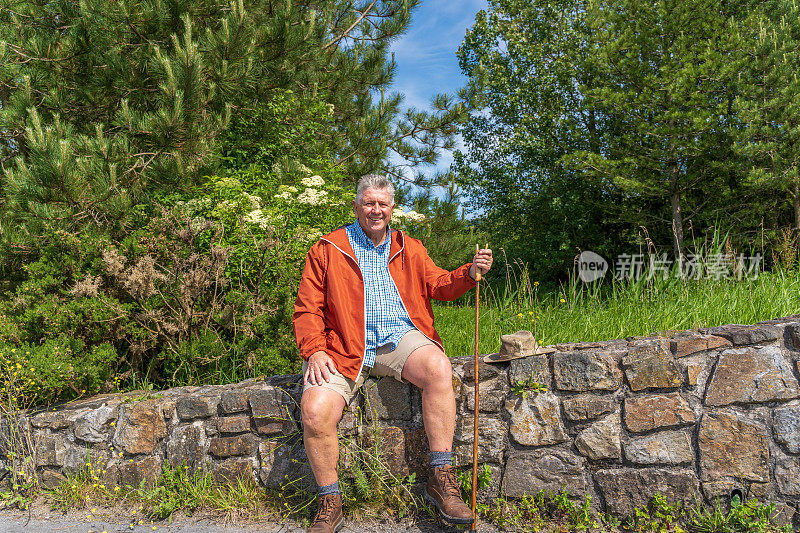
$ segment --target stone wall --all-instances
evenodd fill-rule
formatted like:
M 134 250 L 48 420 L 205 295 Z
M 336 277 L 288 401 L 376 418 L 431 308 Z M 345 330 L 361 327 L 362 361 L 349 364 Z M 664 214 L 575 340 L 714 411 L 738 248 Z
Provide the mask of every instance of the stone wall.
M 747 495 L 777 502 L 787 520 L 800 502 L 800 315 L 749 326 L 731 325 L 605 342 L 559 344 L 555 353 L 518 359 L 508 363 L 480 366 L 481 383 L 479 461 L 489 465 L 493 480 L 481 496 L 484 500 L 502 492 L 514 498 L 542 490 L 565 490 L 577 496 L 589 494 L 601 509 L 624 516 L 659 491 L 672 500 L 693 504 L 697 499 L 727 498 L 735 488 Z M 20 427 L 35 441 L 35 462 L 43 483 L 54 484 L 89 459 L 102 466 L 103 484 L 135 484 L 158 475 L 163 462 L 206 469 L 222 480 L 248 476 L 271 488 L 291 479 L 312 482 L 302 444 L 299 416 L 299 376 L 279 376 L 263 381 L 249 381 L 232 385 L 178 388 L 153 394 L 139 392 L 94 397 L 25 416 Z M 398 477 L 416 472 L 424 476 L 427 454 L 418 390 L 390 379 L 369 382 L 349 407 L 339 426 L 343 436 L 367 436 L 381 441 L 385 459 Z M 452 359 L 458 408 L 455 449 L 458 465 L 471 465 L 473 425 L 473 365 L 470 357 Z M 547 386 L 547 391 L 515 395 L 511 384 L 530 380 Z

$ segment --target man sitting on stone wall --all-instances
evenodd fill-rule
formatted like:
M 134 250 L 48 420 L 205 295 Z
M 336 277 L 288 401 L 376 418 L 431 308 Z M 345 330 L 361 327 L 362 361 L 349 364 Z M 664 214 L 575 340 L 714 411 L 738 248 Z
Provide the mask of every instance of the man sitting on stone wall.
M 388 226 L 394 206 L 394 187 L 383 175 L 367 175 L 360 179 L 353 205 L 357 221 L 322 237 L 309 251 L 300 283 L 293 317 L 296 340 L 302 356 L 304 388 L 301 403 L 305 447 L 311 468 L 319 488 L 317 514 L 307 532 L 319 533 L 336 531 L 343 525 L 342 502 L 338 484 L 337 467 L 339 456 L 337 426 L 345 407 L 368 376 L 387 376 L 416 385 L 422 392 L 423 421 L 431 453 L 431 463 L 424 496 L 448 521 L 469 524 L 473 519 L 471 511 L 461 498 L 455 470 L 451 465 L 456 406 L 452 383 L 452 368 L 435 328 L 430 299 L 453 300 L 475 286 L 475 268 L 483 274 L 492 267 L 491 249 L 478 250 L 471 263 L 450 272 L 435 266 L 420 241 Z

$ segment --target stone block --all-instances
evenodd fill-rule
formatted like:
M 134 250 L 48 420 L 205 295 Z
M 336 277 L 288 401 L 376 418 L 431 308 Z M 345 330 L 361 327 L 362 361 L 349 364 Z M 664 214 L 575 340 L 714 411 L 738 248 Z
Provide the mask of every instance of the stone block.
M 800 496 L 800 458 L 794 457 L 782 456 L 776 459 L 774 470 L 775 481 L 779 492 L 784 495 L 789 496 Z
M 476 496 L 477 503 L 488 504 L 493 504 L 496 498 L 500 495 L 504 468 L 500 465 L 489 463 L 478 463 L 478 470 L 479 474 L 482 472 L 484 467 L 488 467 L 490 473 L 488 481 L 485 485 L 481 485 L 479 480 L 479 487 Z
M 694 412 L 679 392 L 668 393 L 644 396 L 635 396 L 624 399 L 624 418 L 626 427 L 633 432 L 645 432 L 664 427 L 671 427 L 692 424 L 696 423 L 696 417 Z
M 714 501 L 720 498 L 724 501 L 728 501 L 732 491 L 736 488 L 742 489 L 741 484 L 737 484 L 732 478 L 724 478 L 713 481 L 706 481 L 702 482 L 702 491 L 707 501 L 717 503 Z
M 75 420 L 73 429 L 75 437 L 85 442 L 92 443 L 98 443 L 107 440 L 111 429 L 110 422 L 115 421 L 117 417 L 117 409 L 105 405 L 96 409 L 88 411 Z
M 59 467 L 63 466 L 67 448 L 65 438 L 60 434 L 43 433 L 38 433 L 35 437 L 35 460 L 36 466 L 48 466 Z
M 508 430 L 506 424 L 500 419 L 487 417 L 479 420 L 478 437 L 478 462 L 489 462 L 502 463 L 505 450 L 507 446 L 507 437 Z M 473 417 L 461 417 L 457 420 L 454 443 L 454 462 L 458 467 L 472 463 L 472 445 L 474 438 L 474 422 Z
M 131 407 L 120 408 L 120 413 L 113 442 L 116 447 L 121 448 L 128 454 L 145 454 L 153 452 L 157 444 L 166 436 L 167 430 L 165 422 L 161 412 L 154 400 L 145 400 L 134 403 Z
M 800 350 L 800 323 L 789 324 L 786 328 L 786 332 L 788 333 L 790 342 L 789 347 L 795 350 Z
M 790 367 L 778 347 L 767 347 L 759 349 L 750 348 L 728 349 L 721 353 L 706 394 L 705 403 L 710 406 L 721 406 L 737 403 L 762 403 L 771 401 L 792 399 L 800 396 L 800 389 Z
M 137 487 L 143 482 L 146 484 L 152 484 L 160 477 L 161 471 L 161 464 L 160 459 L 156 456 L 150 456 L 139 459 L 132 459 L 119 464 L 117 468 L 119 477 L 119 483 L 126 487 Z
M 191 396 L 185 396 L 180 398 L 176 402 L 176 410 L 178 415 L 181 420 L 187 421 L 199 418 L 206 418 L 217 414 L 217 407 L 218 399 L 213 397 Z
M 727 477 L 759 482 L 769 481 L 769 455 L 767 431 L 761 424 L 747 418 L 743 415 L 732 412 L 705 413 L 700 422 L 698 441 L 700 460 L 700 473 L 702 481 L 712 481 Z
M 453 365 L 454 373 L 460 375 L 463 383 L 474 383 L 474 358 L 469 356 L 451 358 L 451 364 Z M 503 365 L 485 363 L 481 358 L 478 367 L 480 381 L 488 380 L 500 376 L 505 376 L 506 372 Z
M 279 389 L 273 387 L 269 387 L 264 389 L 250 391 L 248 398 L 252 413 L 254 419 L 270 419 L 285 420 L 288 411 L 286 407 L 290 399 L 289 395 Z
M 278 488 L 286 481 L 287 477 L 291 470 L 292 463 L 287 443 L 275 440 L 261 441 L 258 447 L 259 469 L 258 476 L 263 485 L 268 488 Z
M 516 452 L 507 459 L 502 482 L 502 493 L 509 497 L 519 498 L 525 495 L 534 495 L 542 490 L 556 493 L 563 490 L 572 495 L 580 497 L 586 494 L 588 488 L 585 467 L 585 460 L 580 456 L 568 450 L 556 448 L 546 448 L 544 449 Z
M 630 347 L 628 355 L 624 357 L 622 361 L 626 376 L 631 390 L 636 391 L 655 388 L 673 388 L 682 386 L 682 377 L 673 357 L 667 346 L 666 341 L 655 341 L 644 343 L 637 343 Z
M 582 455 L 592 460 L 616 460 L 620 459 L 622 454 L 621 447 L 621 426 L 618 414 L 612 414 L 594 423 L 579 434 L 575 440 L 575 446 Z
M 697 333 L 687 335 L 677 336 L 670 340 L 670 348 L 673 355 L 678 358 L 685 357 L 700 352 L 733 345 L 727 338 L 711 335 L 704 335 Z
M 595 419 L 599 416 L 613 411 L 615 403 L 613 396 L 600 396 L 592 394 L 582 394 L 577 396 L 566 398 L 562 400 L 564 414 L 567 419 L 574 422 L 578 422 Z
M 550 373 L 548 355 L 537 355 L 513 360 L 511 360 L 509 378 L 511 382 L 524 382 L 529 380 L 544 385 L 549 386 L 550 382 Z
M 89 466 L 96 471 L 103 471 L 109 459 L 108 452 L 85 446 L 78 446 L 73 444 L 67 446 L 66 452 L 64 456 L 62 473 L 75 474 Z
M 66 478 L 61 472 L 45 469 L 39 473 L 39 479 L 42 486 L 49 489 L 56 489 Z
M 362 388 L 365 399 L 365 411 L 369 420 L 411 420 L 412 415 L 411 404 L 411 393 L 409 384 L 400 382 L 392 378 L 384 378 L 377 380 L 369 378 Z
M 224 483 L 236 485 L 240 479 L 246 481 L 254 482 L 254 472 L 255 468 L 254 459 L 250 458 L 230 458 L 218 463 L 212 464 L 211 469 L 212 475 L 217 483 Z
M 249 393 L 245 390 L 233 390 L 223 392 L 220 397 L 219 409 L 222 414 L 226 415 L 249 411 Z
M 633 515 L 636 508 L 648 505 L 653 496 L 657 493 L 667 496 L 670 501 L 678 502 L 686 506 L 692 506 L 700 496 L 698 480 L 693 471 L 685 470 L 651 469 L 610 469 L 598 470 L 594 475 L 594 479 L 601 494 L 606 504 L 606 511 L 617 516 L 625 517 Z
M 782 329 L 778 326 L 765 324 L 757 325 L 745 325 L 729 324 L 708 329 L 709 334 L 725 338 L 731 342 L 734 346 L 738 346 L 768 343 L 778 339 L 782 333 Z
M 185 465 L 191 473 L 202 465 L 203 459 L 207 445 L 205 432 L 203 427 L 199 425 L 185 425 L 174 428 L 167 443 L 166 450 L 166 457 L 169 463 L 175 467 Z
M 31 420 L 31 426 L 38 428 L 48 428 L 55 431 L 69 428 L 71 422 L 67 418 L 66 413 L 62 411 L 43 411 L 33 416 Z
M 783 444 L 789 452 L 795 454 L 800 453 L 800 406 L 788 406 L 775 408 L 773 412 L 773 432 L 775 439 L 778 443 Z
M 508 392 L 507 381 L 501 377 L 479 382 L 479 411 L 483 413 L 498 413 L 504 405 L 505 397 Z M 463 384 L 463 392 L 461 396 L 463 399 L 462 405 L 465 412 L 474 412 L 475 393 L 474 392 L 474 383 Z
M 363 445 L 371 457 L 380 457 L 381 462 L 387 467 L 388 471 L 399 478 L 407 476 L 411 473 L 407 455 L 411 450 L 407 447 L 405 431 L 401 428 L 392 426 L 371 428 L 363 434 Z
M 251 428 L 250 416 L 245 414 L 246 415 L 239 415 L 220 417 L 217 421 L 217 427 L 220 434 L 231 434 L 249 432 Z
M 557 396 L 550 392 L 536 394 L 529 394 L 526 399 L 519 397 L 506 401 L 505 407 L 510 416 L 509 426 L 511 437 L 519 444 L 529 446 L 538 446 L 555 444 L 564 442 L 567 438 L 563 424 L 560 417 L 559 401 Z
M 208 453 L 215 457 L 222 458 L 240 456 L 254 456 L 256 451 L 259 440 L 256 436 L 248 433 L 239 435 L 223 437 L 214 437 L 210 439 L 209 444 Z
M 646 436 L 632 439 L 625 445 L 625 456 L 627 460 L 635 464 L 654 465 L 675 465 L 693 462 L 694 456 L 690 437 L 685 431 L 664 431 Z
M 593 390 L 602 390 L 611 391 L 619 388 L 622 381 L 622 375 L 613 357 L 607 353 L 596 351 L 573 351 L 553 354 L 554 379 L 557 389 L 565 391 L 582 392 Z

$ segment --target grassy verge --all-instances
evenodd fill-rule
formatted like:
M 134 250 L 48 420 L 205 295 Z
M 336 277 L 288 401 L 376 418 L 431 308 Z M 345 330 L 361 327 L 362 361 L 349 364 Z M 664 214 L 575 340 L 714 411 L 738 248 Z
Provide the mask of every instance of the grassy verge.
M 546 294 L 539 294 L 538 284 L 531 284 L 529 289 L 516 291 L 510 296 L 499 298 L 490 293 L 481 306 L 479 351 L 483 353 L 496 352 L 500 345 L 499 336 L 523 329 L 532 331 L 542 345 L 564 342 L 587 342 L 623 338 L 634 335 L 649 335 L 659 332 L 716 326 L 729 323 L 750 324 L 800 312 L 800 275 L 796 272 L 764 273 L 754 280 L 705 279 L 684 281 L 674 277 L 646 279 L 621 283 L 584 285 L 578 280 Z M 444 304 L 434 306 L 436 325 L 450 356 L 468 355 L 474 352 L 474 307 Z

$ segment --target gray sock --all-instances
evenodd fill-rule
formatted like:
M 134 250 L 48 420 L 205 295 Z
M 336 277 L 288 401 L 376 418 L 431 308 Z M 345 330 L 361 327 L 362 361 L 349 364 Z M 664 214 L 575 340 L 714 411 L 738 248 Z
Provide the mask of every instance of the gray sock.
M 442 452 L 440 451 L 430 451 L 431 462 L 430 463 L 431 467 L 441 467 L 445 465 L 452 465 L 452 451 L 446 451 Z
M 321 496 L 331 494 L 337 494 L 341 492 L 340 490 L 338 481 L 328 485 L 318 487 L 318 496 Z

